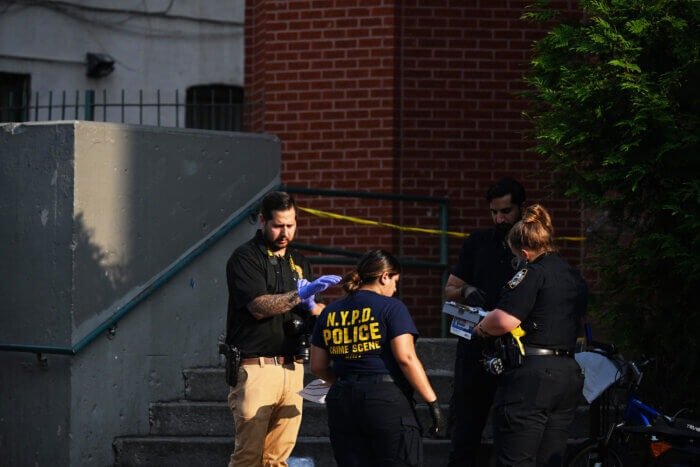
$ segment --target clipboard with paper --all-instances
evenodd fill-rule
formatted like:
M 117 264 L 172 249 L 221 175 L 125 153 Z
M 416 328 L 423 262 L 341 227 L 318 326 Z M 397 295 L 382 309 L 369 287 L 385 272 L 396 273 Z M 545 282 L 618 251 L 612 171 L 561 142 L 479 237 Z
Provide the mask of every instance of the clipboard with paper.
M 489 312 L 477 307 L 472 307 L 460 304 L 453 301 L 449 301 L 444 303 L 442 312 L 453 317 L 450 328 L 450 333 L 470 340 L 472 336 L 472 331 L 482 318 L 486 316 Z

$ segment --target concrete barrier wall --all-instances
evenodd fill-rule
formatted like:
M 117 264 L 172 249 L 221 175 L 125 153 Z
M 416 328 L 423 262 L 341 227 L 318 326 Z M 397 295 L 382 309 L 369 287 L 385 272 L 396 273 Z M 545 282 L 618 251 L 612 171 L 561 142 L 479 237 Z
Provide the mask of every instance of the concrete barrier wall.
M 76 343 L 123 305 L 134 293 L 228 219 L 279 182 L 280 144 L 275 137 L 81 122 L 56 122 L 50 124 L 0 125 L 0 226 L 1 296 L 8 297 L 0 307 L 0 343 L 69 346 Z M 148 402 L 182 398 L 184 391 L 181 372 L 184 367 L 215 365 L 218 361 L 216 343 L 225 326 L 226 300 L 225 263 L 234 248 L 251 237 L 256 227 L 255 219 L 247 219 L 118 323 L 115 336 L 103 335 L 76 356 L 48 356 L 48 368 L 41 368 L 32 354 L 0 352 L 0 391 L 11 396 L 0 399 L 0 458 L 9 459 L 9 465 L 106 465 L 112 462 L 111 444 L 115 435 L 148 433 Z
M 0 298 L 0 342 L 47 343 L 58 345 L 70 345 L 71 321 L 61 314 L 71 309 L 72 274 L 71 255 L 73 202 L 74 132 L 71 125 L 31 126 L 0 124 Z

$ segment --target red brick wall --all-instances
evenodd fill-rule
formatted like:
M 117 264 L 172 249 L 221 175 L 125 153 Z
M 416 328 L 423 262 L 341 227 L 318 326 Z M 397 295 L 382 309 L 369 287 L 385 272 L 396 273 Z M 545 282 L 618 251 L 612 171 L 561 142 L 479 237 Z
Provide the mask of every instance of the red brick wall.
M 549 199 L 548 176 L 533 174 L 546 166 L 535 153 L 526 150 L 534 144 L 521 133 L 531 127 L 521 115 L 526 103 L 513 94 L 524 89 L 522 80 L 533 41 L 543 35 L 542 29 L 520 20 L 527 2 L 506 0 L 455 2 L 444 8 L 444 2 L 401 1 L 400 22 L 400 49 L 397 83 L 401 94 L 398 146 L 397 174 L 402 192 L 450 198 L 450 229 L 465 233 L 492 225 L 484 196 L 491 183 L 506 175 L 521 180 L 526 188 L 528 202 L 541 202 L 551 211 L 558 234 L 580 236 L 580 211 L 565 200 Z M 431 242 L 427 248 L 423 237 L 413 234 L 403 234 L 399 244 L 402 255 L 424 259 L 440 257 L 437 242 Z M 403 207 L 399 211 L 398 224 L 437 226 L 436 212 Z M 413 293 L 403 299 L 411 309 L 419 307 L 423 298 L 417 293 L 426 279 L 418 276 L 409 280 Z M 572 260 L 579 261 L 580 245 L 562 241 L 560 250 Z M 462 240 L 454 238 L 450 242 L 450 263 L 455 262 Z M 438 316 L 439 304 L 424 304 L 430 316 Z M 430 282 L 430 297 L 439 296 Z
M 395 142 L 395 9 L 393 0 L 367 2 L 334 0 L 322 1 L 260 1 L 246 3 L 246 92 L 256 100 L 264 88 L 265 114 L 255 120 L 254 131 L 276 134 L 283 142 L 282 183 L 289 186 L 392 193 L 397 191 Z M 361 251 L 374 247 L 392 248 L 393 231 L 316 218 L 300 213 L 298 241 Z M 365 218 L 393 220 L 392 202 L 296 195 L 299 205 Z M 315 268 L 325 273 L 343 273 L 350 269 L 346 267 Z M 331 299 L 341 295 L 339 291 L 328 295 Z
M 523 180 L 530 201 L 541 201 L 551 212 L 559 235 L 581 235 L 580 211 L 563 199 L 549 198 L 548 174 L 533 175 L 546 165 L 526 149 L 534 144 L 521 134 L 530 126 L 521 116 L 525 103 L 513 94 L 523 89 L 522 79 L 533 40 L 542 36 L 543 30 L 519 19 L 527 2 L 510 0 L 441 2 L 384 0 L 371 2 L 358 0 L 280 1 L 259 0 L 246 5 L 246 91 L 256 101 L 265 92 L 265 110 L 255 116 L 254 130 L 275 134 L 283 141 L 282 183 L 287 186 L 412 194 L 450 198 L 450 230 L 468 232 L 491 225 L 484 194 L 490 183 L 505 175 Z M 388 248 L 400 256 L 437 262 L 440 257 L 438 237 L 327 220 L 301 214 L 297 241 L 362 251 L 375 247 Z M 437 204 L 297 196 L 299 205 L 403 225 L 439 228 L 439 209 Z M 422 333 L 437 336 L 440 324 L 441 281 L 439 271 L 411 268 L 403 273 L 399 296 L 410 308 Z M 579 244 L 564 242 L 559 245 L 569 260 L 578 261 L 582 252 Z M 450 239 L 449 262 L 455 261 L 462 240 Z M 347 271 L 348 267 L 317 267 L 323 273 Z

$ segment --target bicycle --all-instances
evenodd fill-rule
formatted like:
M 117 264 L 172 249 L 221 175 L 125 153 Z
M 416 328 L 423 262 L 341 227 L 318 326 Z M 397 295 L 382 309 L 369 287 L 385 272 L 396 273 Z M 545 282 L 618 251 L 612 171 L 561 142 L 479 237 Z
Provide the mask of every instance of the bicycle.
M 643 376 L 643 370 L 652 360 L 648 360 L 639 364 L 633 361 L 625 360 L 614 346 L 598 343 L 591 339 L 590 328 L 586 326 L 589 345 L 597 348 L 593 351 L 599 353 L 612 361 L 618 369 L 619 377 L 592 405 L 593 425 L 597 425 L 600 434 L 583 442 L 570 454 L 566 465 L 570 467 L 616 467 L 648 465 L 700 466 L 700 420 L 680 418 L 681 410 L 670 418 L 636 398 Z M 633 445 L 636 442 L 643 452 L 648 447 L 647 454 L 640 457 Z

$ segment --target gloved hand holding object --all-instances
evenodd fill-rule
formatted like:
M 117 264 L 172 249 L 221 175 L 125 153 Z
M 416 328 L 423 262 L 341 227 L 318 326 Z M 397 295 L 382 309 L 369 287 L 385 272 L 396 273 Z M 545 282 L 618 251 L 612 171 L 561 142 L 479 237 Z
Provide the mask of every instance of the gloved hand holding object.
M 336 284 L 342 280 L 341 276 L 331 275 L 324 275 L 310 283 L 306 280 L 306 284 L 302 284 L 303 279 L 297 282 L 298 294 L 302 302 L 306 302 L 309 298 L 313 300 L 315 294 L 323 292 L 325 290 L 329 287 Z
M 486 308 L 485 292 L 475 287 L 465 284 L 460 291 L 460 295 L 464 298 L 464 302 L 467 306 L 483 308 Z
M 313 310 L 316 304 L 315 299 L 315 294 L 306 299 L 301 301 L 301 305 L 304 310 L 309 311 Z M 300 289 L 310 284 L 307 279 L 300 279 L 297 283 L 297 288 Z
M 428 407 L 429 411 L 432 421 L 432 423 L 428 431 L 428 435 L 434 438 L 444 437 L 445 433 L 445 428 L 446 420 L 442 413 L 437 399 L 433 401 L 428 403 Z

